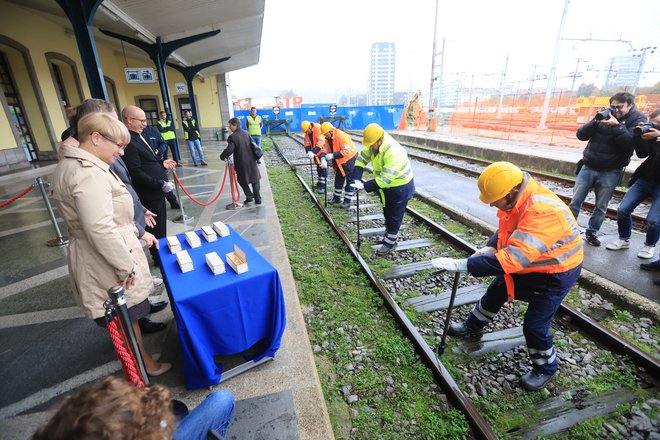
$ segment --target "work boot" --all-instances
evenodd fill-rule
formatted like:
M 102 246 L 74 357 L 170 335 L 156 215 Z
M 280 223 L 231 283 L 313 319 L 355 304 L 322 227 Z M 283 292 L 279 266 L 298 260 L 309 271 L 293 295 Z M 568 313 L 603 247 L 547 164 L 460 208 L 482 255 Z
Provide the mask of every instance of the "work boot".
M 451 336 L 464 337 L 474 337 L 479 336 L 483 333 L 483 329 L 477 330 L 472 330 L 468 328 L 466 320 L 460 323 L 451 324 L 447 330 L 447 334 Z
M 340 207 L 342 209 L 347 209 L 351 206 L 351 202 L 350 199 L 344 199 L 344 200 Z
M 600 240 L 597 238 L 595 234 L 587 233 L 586 232 L 585 238 L 586 242 L 591 245 L 597 247 L 599 247 L 601 244 Z
M 554 373 L 551 374 L 538 372 L 533 369 L 522 376 L 520 380 L 522 387 L 529 391 L 536 391 L 544 388 L 549 381 L 554 377 Z
M 328 204 L 332 205 L 333 204 L 339 203 L 341 200 L 341 198 L 337 196 L 335 196 L 330 200 L 329 199 Z
M 642 270 L 654 272 L 660 272 L 660 259 L 650 263 L 645 263 L 639 265 Z
M 318 194 L 324 194 L 326 190 L 325 187 L 326 186 L 320 185 L 322 186 L 317 186 L 316 190 Z
M 384 256 L 390 253 L 394 250 L 394 246 L 384 243 L 375 251 L 375 255 L 380 256 Z

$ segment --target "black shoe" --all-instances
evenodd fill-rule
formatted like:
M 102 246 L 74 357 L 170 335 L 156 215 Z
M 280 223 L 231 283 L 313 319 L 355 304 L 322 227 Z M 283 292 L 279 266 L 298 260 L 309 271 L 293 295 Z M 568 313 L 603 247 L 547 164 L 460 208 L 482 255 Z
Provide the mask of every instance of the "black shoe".
M 333 197 L 332 199 L 328 201 L 328 204 L 332 205 L 333 204 L 339 203 L 341 200 L 341 198 L 337 197 Z
M 168 305 L 168 301 L 161 301 L 154 303 L 150 303 L 150 314 L 156 313 L 162 310 Z
M 464 337 L 471 337 L 480 336 L 483 332 L 483 330 L 470 330 L 467 326 L 466 321 L 450 325 L 446 333 L 451 336 Z
M 255 197 L 255 204 L 259 205 L 262 204 L 262 200 L 261 197 Z
M 660 272 L 660 259 L 650 263 L 645 263 L 639 265 L 642 270 L 654 272 Z
M 344 201 L 340 206 L 341 209 L 348 209 L 351 205 L 350 201 Z
M 375 255 L 379 256 L 383 256 L 387 255 L 393 251 L 394 250 L 394 246 L 383 243 L 375 252 Z
M 181 167 L 184 166 L 180 163 L 177 163 L 176 166 L 177 167 Z
M 153 333 L 157 332 L 166 328 L 166 324 L 157 322 L 150 321 L 148 318 L 142 318 L 138 320 L 140 329 L 143 334 L 149 333 Z
M 199 165 L 196 163 L 194 163 L 194 166 L 196 167 Z
M 654 279 L 654 284 L 660 286 L 660 279 L 656 279 L 655 281 Z
M 255 200 L 252 198 L 248 198 L 250 199 L 245 199 L 243 203 L 245 204 L 253 202 Z
M 203 166 L 207 166 L 209 164 L 205 163 L 207 162 L 201 161 L 201 165 Z
M 585 239 L 587 243 L 593 246 L 598 247 L 602 244 L 601 243 L 599 239 L 593 234 L 588 233 L 585 235 Z
M 520 380 L 522 387 L 529 391 L 536 391 L 544 388 L 549 381 L 554 377 L 554 372 L 553 374 L 541 373 L 531 370 L 522 376 Z

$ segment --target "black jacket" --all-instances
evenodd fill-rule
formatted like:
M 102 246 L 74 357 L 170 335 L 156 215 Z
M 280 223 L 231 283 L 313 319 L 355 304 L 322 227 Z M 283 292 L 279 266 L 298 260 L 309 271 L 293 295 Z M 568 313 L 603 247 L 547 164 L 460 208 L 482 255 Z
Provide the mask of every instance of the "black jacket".
M 660 138 L 653 140 L 645 141 L 638 137 L 635 137 L 635 152 L 639 158 L 647 158 L 634 172 L 628 184 L 630 187 L 638 179 L 642 179 L 651 182 L 660 183 Z
M 125 150 L 123 159 L 129 171 L 134 187 L 141 201 L 150 200 L 157 200 L 166 196 L 162 189 L 163 183 L 166 178 L 167 171 L 163 165 L 163 161 L 149 145 L 142 141 L 139 134 L 130 130 L 131 140 Z
M 260 179 L 260 175 L 256 161 L 251 148 L 251 139 L 248 133 L 240 128 L 239 128 L 229 136 L 227 148 L 222 152 L 220 158 L 224 160 L 233 154 L 238 183 L 244 185 L 252 183 L 258 183 Z
M 161 132 L 154 126 L 148 126 L 143 129 L 142 135 L 149 144 L 154 151 L 158 151 L 158 155 L 162 158 L 164 152 L 168 152 L 168 147 L 167 143 L 163 140 Z
M 583 153 L 584 164 L 595 170 L 612 170 L 621 169 L 628 165 L 633 152 L 633 128 L 641 122 L 646 122 L 646 116 L 637 110 L 636 106 L 633 106 L 628 113 L 619 120 L 619 126 L 607 126 L 592 119 L 577 130 L 577 139 L 584 141 L 589 141 Z

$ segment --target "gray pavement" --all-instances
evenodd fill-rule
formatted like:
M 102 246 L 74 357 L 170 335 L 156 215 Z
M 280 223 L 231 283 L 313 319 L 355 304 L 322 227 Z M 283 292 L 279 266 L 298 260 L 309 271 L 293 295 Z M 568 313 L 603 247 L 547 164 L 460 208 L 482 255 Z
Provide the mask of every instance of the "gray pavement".
M 5 262 L 0 268 L 0 405 L 0 439 L 27 439 L 36 427 L 48 419 L 50 407 L 63 396 L 110 374 L 119 374 L 120 368 L 107 332 L 85 318 L 69 292 L 66 247 L 47 247 L 46 242 L 56 236 L 40 194 L 34 191 L 0 211 L 0 244 Z M 230 203 L 228 182 L 219 200 L 208 208 L 194 204 L 182 193 L 185 211 L 195 219 L 189 224 L 168 222 L 168 235 L 196 229 L 218 220 L 228 223 L 255 246 L 278 270 L 283 287 L 287 312 L 287 326 L 275 361 L 264 363 L 213 388 L 231 390 L 238 401 L 235 425 L 230 432 L 268 432 L 276 438 L 329 439 L 333 436 L 284 245 L 265 167 L 261 164 L 263 205 L 245 207 L 238 210 L 226 210 L 224 206 Z M 168 323 L 167 331 L 145 335 L 145 347 L 152 353 L 160 352 L 163 360 L 174 364 L 172 371 L 152 381 L 169 386 L 174 397 L 193 407 L 204 399 L 209 390 L 187 390 L 184 385 L 178 348 L 178 339 L 171 311 L 167 308 L 151 319 Z M 206 141 L 204 146 L 208 167 L 185 166 L 176 170 L 183 183 L 196 198 L 206 201 L 218 192 L 225 165 L 218 157 L 226 143 Z M 30 185 L 40 175 L 47 180 L 54 169 L 52 165 L 0 176 L 0 200 L 6 200 Z M 155 299 L 167 297 L 162 288 L 154 291 Z M 168 208 L 168 219 L 175 218 L 180 212 Z M 266 416 L 279 412 L 280 423 Z M 272 408 L 273 402 L 286 408 Z M 67 231 L 60 218 L 60 229 Z M 154 276 L 160 271 L 152 269 Z

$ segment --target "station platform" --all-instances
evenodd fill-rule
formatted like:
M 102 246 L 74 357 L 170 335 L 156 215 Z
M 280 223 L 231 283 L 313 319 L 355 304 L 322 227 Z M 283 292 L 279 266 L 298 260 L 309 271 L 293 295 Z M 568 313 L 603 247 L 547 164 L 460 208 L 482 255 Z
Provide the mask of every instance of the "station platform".
M 24 439 L 49 418 L 49 408 L 65 395 L 110 374 L 120 374 L 120 368 L 107 332 L 83 316 L 81 309 L 75 305 L 70 291 L 65 247 L 47 247 L 46 242 L 56 236 L 39 190 L 33 191 L 0 211 L 0 245 L 5 261 L 0 270 L 0 439 Z M 236 415 L 226 438 L 331 439 L 333 435 L 304 321 L 273 201 L 266 168 L 262 163 L 260 167 L 263 203 L 229 211 L 224 207 L 231 202 L 228 180 L 222 195 L 217 202 L 207 207 L 196 205 L 181 193 L 186 214 L 195 218 L 189 225 L 170 221 L 181 213 L 168 207 L 168 235 L 177 234 L 220 220 L 230 225 L 254 246 L 279 272 L 285 297 L 287 325 L 276 357 L 212 388 L 230 390 L 237 400 Z M 170 307 L 149 318 L 168 324 L 165 331 L 144 335 L 145 346 L 152 353 L 161 352 L 161 360 L 174 364 L 171 371 L 151 381 L 168 386 L 174 397 L 193 408 L 209 394 L 208 389 L 190 390 L 185 389 L 178 347 L 178 337 Z M 204 151 L 209 167 L 193 167 L 187 151 L 182 151 L 184 166 L 175 170 L 186 188 L 203 203 L 213 197 L 219 189 L 226 165 L 218 157 L 227 142 L 204 141 Z M 20 170 L 0 176 L 0 200 L 7 200 L 31 184 L 40 176 L 49 181 L 55 164 L 34 169 Z M 167 298 L 161 287 L 154 290 L 154 299 Z M 160 277 L 160 270 L 152 268 L 152 275 Z M 59 219 L 60 230 L 66 231 L 63 222 Z
M 394 137 L 402 141 L 423 144 L 475 157 L 483 158 L 493 161 L 507 160 L 525 168 L 529 167 L 537 170 L 551 172 L 561 172 L 568 175 L 574 175 L 575 165 L 582 156 L 582 149 L 476 137 L 455 136 L 447 132 L 407 131 L 391 132 Z M 602 244 L 599 248 L 585 244 L 584 269 L 626 289 L 660 304 L 660 287 L 653 284 L 653 279 L 660 278 L 660 274 L 642 271 L 638 265 L 657 260 L 660 246 L 656 247 L 655 257 L 649 260 L 638 258 L 637 253 L 644 243 L 645 235 L 634 230 L 629 249 L 614 251 L 607 250 L 604 245 L 619 238 L 616 222 L 606 219 L 598 234 Z M 475 179 L 435 168 L 426 164 L 415 162 L 413 167 L 417 192 L 443 202 L 449 208 L 459 211 L 479 220 L 494 229 L 497 225 L 496 209 L 479 202 L 479 193 Z M 625 172 L 631 172 L 644 161 L 634 156 Z M 577 220 L 582 230 L 586 229 L 589 217 L 582 213 Z M 438 184 L 438 173 L 443 173 L 442 184 Z

